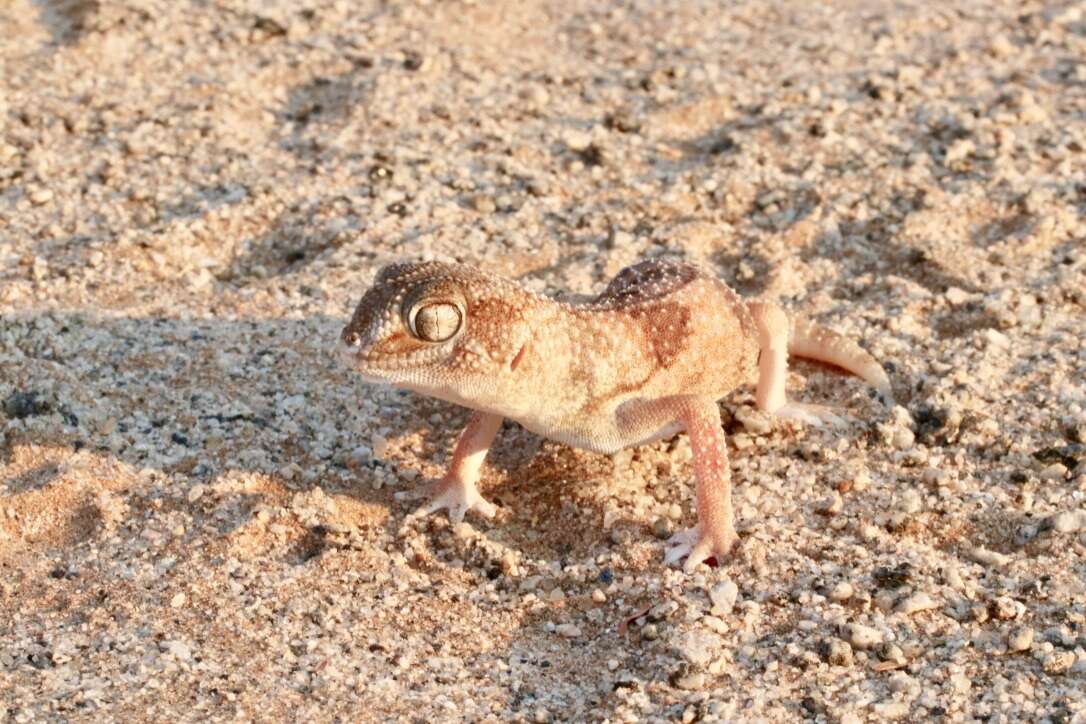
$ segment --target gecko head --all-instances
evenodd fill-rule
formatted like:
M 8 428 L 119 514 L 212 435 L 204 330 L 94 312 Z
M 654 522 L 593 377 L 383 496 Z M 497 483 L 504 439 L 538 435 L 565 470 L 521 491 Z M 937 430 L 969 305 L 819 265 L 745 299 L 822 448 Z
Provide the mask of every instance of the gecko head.
M 371 382 L 387 383 L 455 401 L 469 399 L 495 383 L 495 374 L 510 363 L 516 353 L 515 340 L 522 339 L 523 316 L 515 301 L 520 289 L 510 282 L 458 265 L 430 262 L 387 265 L 380 271 L 373 285 L 363 296 L 340 336 L 340 350 L 347 363 Z

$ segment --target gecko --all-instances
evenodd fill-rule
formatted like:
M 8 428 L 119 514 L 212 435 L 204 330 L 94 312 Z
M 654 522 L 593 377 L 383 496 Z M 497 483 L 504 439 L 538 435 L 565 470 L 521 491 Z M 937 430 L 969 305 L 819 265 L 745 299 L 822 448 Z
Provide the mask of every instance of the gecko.
M 785 388 L 788 355 L 830 363 L 863 378 L 890 405 L 892 384 L 882 366 L 855 342 L 800 317 L 789 317 L 776 302 L 741 297 L 717 277 L 693 264 L 656 258 L 622 269 L 595 299 L 576 305 L 536 293 L 513 281 L 467 265 L 438 262 L 398 263 L 382 267 L 337 341 L 342 357 L 366 382 L 388 384 L 469 408 L 473 411 L 454 448 L 451 463 L 419 515 L 447 509 L 450 519 L 460 523 L 469 511 L 490 518 L 497 509 L 477 491 L 483 462 L 504 418 L 514 421 L 537 435 L 602 455 L 672 437 L 683 430 L 689 435 L 696 492 L 696 525 L 677 533 L 665 543 L 665 566 L 684 561 L 687 572 L 711 558 L 721 563 L 737 541 L 731 497 L 731 472 L 718 401 L 737 387 L 754 382 L 756 407 L 774 415 L 816 425 L 841 422 L 830 408 L 788 400 Z

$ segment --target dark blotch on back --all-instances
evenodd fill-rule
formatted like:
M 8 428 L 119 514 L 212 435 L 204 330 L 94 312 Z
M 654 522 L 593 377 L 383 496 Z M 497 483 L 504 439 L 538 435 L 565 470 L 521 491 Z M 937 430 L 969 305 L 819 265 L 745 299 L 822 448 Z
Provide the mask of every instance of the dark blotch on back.
M 660 299 L 669 295 L 701 276 L 700 270 L 696 266 L 668 260 L 655 259 L 639 263 L 626 268 L 619 272 L 595 301 L 595 305 L 612 308 Z

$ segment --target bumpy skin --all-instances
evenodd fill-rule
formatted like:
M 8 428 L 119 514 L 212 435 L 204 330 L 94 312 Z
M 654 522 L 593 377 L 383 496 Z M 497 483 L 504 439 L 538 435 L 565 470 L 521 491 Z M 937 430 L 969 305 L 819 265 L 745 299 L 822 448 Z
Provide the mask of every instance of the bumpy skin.
M 503 418 L 510 418 L 536 434 L 580 448 L 607 454 L 686 431 L 691 438 L 697 487 L 698 524 L 669 540 L 668 564 L 685 558 L 688 571 L 709 557 L 723 558 L 735 543 L 727 450 L 716 401 L 738 386 L 757 379 L 757 404 L 769 412 L 816 424 L 839 419 L 824 408 L 787 402 L 784 389 L 788 352 L 837 364 L 865 378 L 889 399 L 890 384 L 880 365 L 853 342 L 806 322 L 791 320 L 772 302 L 747 302 L 719 280 L 692 265 L 653 259 L 622 270 L 598 298 L 578 307 L 534 294 L 513 282 L 466 266 L 440 263 L 398 264 L 383 268 L 341 335 L 342 352 L 351 365 L 369 381 L 394 385 L 472 408 L 475 412 L 458 441 L 451 464 L 426 512 L 447 508 L 455 521 L 471 510 L 489 517 L 495 510 L 475 489 L 482 463 Z

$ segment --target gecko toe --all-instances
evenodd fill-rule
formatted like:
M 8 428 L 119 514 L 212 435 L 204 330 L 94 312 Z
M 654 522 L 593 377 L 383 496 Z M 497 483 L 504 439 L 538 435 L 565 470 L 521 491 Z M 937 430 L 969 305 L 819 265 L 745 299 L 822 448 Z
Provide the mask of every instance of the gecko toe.
M 473 485 L 458 482 L 446 483 L 439 487 L 437 494 L 427 503 L 417 509 L 415 514 L 421 517 L 435 513 L 443 509 L 447 510 L 447 514 L 450 521 L 455 524 L 463 521 L 467 513 L 474 511 L 486 518 L 492 518 L 496 513 L 496 507 L 484 499 Z

